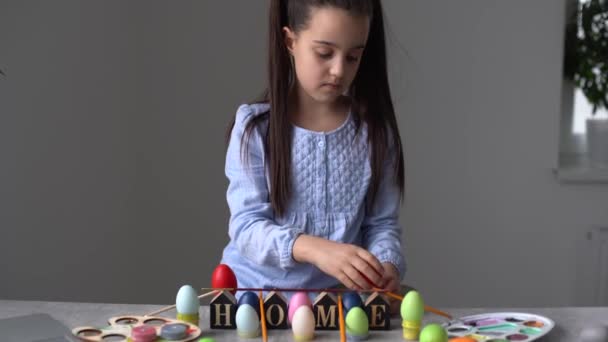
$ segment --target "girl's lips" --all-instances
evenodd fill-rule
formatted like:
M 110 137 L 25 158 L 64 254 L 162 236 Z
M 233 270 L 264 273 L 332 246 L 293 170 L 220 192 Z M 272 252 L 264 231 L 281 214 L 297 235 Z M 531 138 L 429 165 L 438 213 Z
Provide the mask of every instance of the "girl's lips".
M 328 83 L 323 85 L 325 87 L 327 87 L 331 89 L 336 90 L 340 88 L 340 85 L 338 84 L 332 84 Z

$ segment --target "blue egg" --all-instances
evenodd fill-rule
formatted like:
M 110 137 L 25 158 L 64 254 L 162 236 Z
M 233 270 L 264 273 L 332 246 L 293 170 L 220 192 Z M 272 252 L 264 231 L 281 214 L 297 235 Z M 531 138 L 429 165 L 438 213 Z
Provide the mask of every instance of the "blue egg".
M 238 306 L 237 308 L 244 304 L 247 304 L 254 308 L 259 317 L 260 315 L 259 303 L 259 299 L 258 296 L 253 292 L 249 291 L 242 294 L 238 301 Z
M 252 306 L 248 304 L 242 304 L 237 308 L 235 320 L 237 331 L 238 336 L 245 338 L 254 338 L 259 336 L 260 330 L 260 319 L 256 312 Z
M 346 312 L 348 312 L 351 308 L 356 307 L 363 307 L 363 305 L 361 297 L 358 293 L 354 292 L 346 292 L 342 297 L 343 306 L 344 306 Z
M 176 309 L 178 313 L 185 314 L 198 314 L 200 305 L 196 290 L 192 286 L 188 285 L 183 285 L 179 290 L 176 296 Z

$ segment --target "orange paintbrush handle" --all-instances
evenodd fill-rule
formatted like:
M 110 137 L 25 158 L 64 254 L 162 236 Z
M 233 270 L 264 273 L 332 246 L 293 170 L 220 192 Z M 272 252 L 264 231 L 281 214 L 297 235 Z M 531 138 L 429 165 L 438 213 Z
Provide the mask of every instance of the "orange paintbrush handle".
M 425 311 L 431 312 L 438 315 L 445 317 L 452 320 L 452 316 L 442 311 L 427 305 L 425 305 L 424 308 Z M 398 300 L 403 300 L 403 296 L 390 292 L 385 292 L 386 294 L 387 295 Z
M 259 304 L 260 310 L 261 322 L 262 338 L 263 342 L 267 342 L 267 332 L 266 321 L 264 305 L 263 297 L 263 293 L 261 290 L 259 293 Z

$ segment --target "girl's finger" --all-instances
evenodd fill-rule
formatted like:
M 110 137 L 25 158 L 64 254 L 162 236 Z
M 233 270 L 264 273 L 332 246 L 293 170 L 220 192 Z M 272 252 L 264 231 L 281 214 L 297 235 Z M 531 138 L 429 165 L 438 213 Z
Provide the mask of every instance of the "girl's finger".
M 368 289 L 371 287 L 370 286 L 362 276 L 360 272 L 352 266 L 344 269 L 343 271 L 359 289 Z
M 384 269 L 382 265 L 376 257 L 372 254 L 366 250 L 361 248 L 358 252 L 357 254 L 370 265 L 379 276 L 382 276 L 384 273 Z
M 360 290 L 358 286 L 355 283 L 346 273 L 342 272 L 338 275 L 338 280 L 346 287 L 349 289 L 357 291 L 358 290 Z
M 381 288 L 384 281 L 382 276 L 376 272 L 374 268 L 365 260 L 361 258 L 355 258 L 352 262 L 354 266 L 368 284 L 367 285 Z

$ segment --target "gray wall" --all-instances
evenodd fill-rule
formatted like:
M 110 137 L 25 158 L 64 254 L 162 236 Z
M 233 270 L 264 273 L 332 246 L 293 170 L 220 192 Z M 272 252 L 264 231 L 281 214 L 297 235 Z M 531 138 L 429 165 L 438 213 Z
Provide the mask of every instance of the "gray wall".
M 0 66 L 8 76 L 0 79 L 0 298 L 84 301 L 171 303 L 180 284 L 206 285 L 227 241 L 223 133 L 238 104 L 256 96 L 264 85 L 266 17 L 267 1 L 36 1 L 0 0 Z M 608 225 L 608 186 L 559 185 L 551 171 L 557 164 L 558 146 L 564 1 L 395 1 L 384 1 L 390 27 L 392 90 L 406 147 L 407 197 L 402 216 L 409 269 L 405 282 L 419 288 L 431 306 L 550 306 L 590 304 L 586 280 L 579 275 L 587 260 L 581 258 L 585 233 L 591 226 Z
M 608 225 L 608 187 L 604 185 L 564 185 L 557 182 L 550 170 L 557 165 L 560 103 L 561 68 L 563 43 L 564 1 L 503 1 L 411 2 L 402 3 L 403 20 L 392 19 L 412 57 L 403 75 L 406 85 L 403 98 L 398 100 L 406 144 L 409 193 L 403 219 L 406 227 L 410 265 L 409 280 L 425 291 L 428 300 L 454 306 L 515 305 L 519 306 L 542 305 L 552 306 L 589 304 L 588 280 L 578 274 L 589 262 L 584 255 L 586 231 L 596 225 Z

